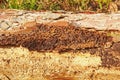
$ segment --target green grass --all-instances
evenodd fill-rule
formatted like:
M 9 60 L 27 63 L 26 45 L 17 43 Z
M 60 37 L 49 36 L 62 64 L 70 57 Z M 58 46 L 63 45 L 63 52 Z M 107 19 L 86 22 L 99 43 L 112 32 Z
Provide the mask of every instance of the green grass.
M 107 11 L 108 7 L 110 2 L 112 2 L 112 0 L 0 0 L 1 1 L 0 5 L 1 5 L 0 7 L 3 8 L 18 9 L 33 10 L 63 10 L 78 11 L 84 11 L 88 10 L 92 11 L 91 10 L 93 11 L 102 10 L 100 11 L 105 10 Z
M 37 9 L 36 2 L 38 0 L 6 0 L 7 4 L 7 8 L 14 9 L 22 9 L 35 10 Z
M 102 9 L 103 9 L 104 6 L 108 6 L 109 4 L 112 0 L 97 0 L 98 2 L 99 8 Z

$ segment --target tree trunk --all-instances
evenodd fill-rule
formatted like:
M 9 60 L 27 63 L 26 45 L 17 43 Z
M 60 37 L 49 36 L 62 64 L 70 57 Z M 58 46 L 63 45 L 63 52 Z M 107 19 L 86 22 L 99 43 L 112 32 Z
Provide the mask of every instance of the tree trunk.
M 120 15 L 119 13 L 107 14 L 101 13 L 95 14 L 77 13 L 77 14 L 70 12 L 57 12 L 53 13 L 51 12 L 38 12 L 30 11 L 8 10 L 0 10 L 1 13 L 0 18 L 0 79 L 3 80 L 97 80 L 101 79 L 106 80 L 106 79 L 111 80 L 116 80 L 120 79 Z

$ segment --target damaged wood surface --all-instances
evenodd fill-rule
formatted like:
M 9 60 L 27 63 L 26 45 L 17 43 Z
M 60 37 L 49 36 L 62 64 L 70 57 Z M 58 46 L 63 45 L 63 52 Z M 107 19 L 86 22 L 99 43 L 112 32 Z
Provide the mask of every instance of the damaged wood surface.
M 106 80 L 106 79 L 113 80 L 115 79 L 116 80 L 120 78 L 120 56 L 116 56 L 120 53 L 116 54 L 117 51 L 107 51 L 105 52 L 104 50 L 97 48 L 99 49 L 93 49 L 79 50 L 67 52 L 60 53 L 54 52 L 45 52 L 29 51 L 28 49 L 21 47 L 7 47 L 5 48 L 0 48 L 0 79 L 7 80 L 9 79 L 14 80 L 39 80 L 37 79 L 46 80 L 86 80 L 84 79 L 93 80 L 97 80 L 101 79 Z
M 34 26 L 30 27 L 26 27 L 26 29 L 20 29 L 19 32 L 10 32 L 5 31 L 1 33 L 0 38 L 0 45 L 3 46 L 8 46 L 6 45 L 13 46 L 22 46 L 28 48 L 29 50 L 46 51 L 56 51 L 60 52 L 62 51 L 82 49 L 92 48 L 96 48 L 107 47 L 111 46 L 112 42 L 112 37 L 108 36 L 107 35 L 106 33 L 97 31 L 96 30 L 82 29 L 82 28 L 69 25 L 70 26 L 56 26 L 55 24 L 51 25 L 37 24 Z M 110 43 L 109 44 L 109 45 L 106 44 Z
M 120 13 L 106 14 L 102 13 L 96 14 L 88 14 L 78 13 L 76 14 L 72 12 L 37 12 L 33 11 L 13 10 L 0 10 L 0 79 L 7 80 L 86 80 L 97 80 L 101 79 L 105 80 L 107 79 L 112 80 L 116 80 L 120 79 Z

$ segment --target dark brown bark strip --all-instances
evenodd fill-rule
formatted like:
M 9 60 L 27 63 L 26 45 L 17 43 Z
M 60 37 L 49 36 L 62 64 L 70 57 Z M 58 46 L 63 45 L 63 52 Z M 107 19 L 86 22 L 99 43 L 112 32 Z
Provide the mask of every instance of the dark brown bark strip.
M 20 45 L 29 49 L 29 50 L 46 51 L 54 51 L 52 50 L 59 51 L 63 51 L 69 49 L 75 50 L 80 49 L 87 49 L 91 48 L 104 47 L 104 46 L 107 42 L 111 42 L 112 40 L 112 38 L 108 36 L 107 35 L 106 33 L 97 31 L 94 30 L 94 31 L 87 29 L 83 29 L 79 27 L 71 26 L 52 26 L 40 24 L 36 24 L 38 25 L 33 27 L 34 28 L 29 27 L 26 29 L 25 30 L 23 29 L 17 32 L 8 32 L 6 33 L 4 32 L 0 34 L 0 46 L 20 46 Z

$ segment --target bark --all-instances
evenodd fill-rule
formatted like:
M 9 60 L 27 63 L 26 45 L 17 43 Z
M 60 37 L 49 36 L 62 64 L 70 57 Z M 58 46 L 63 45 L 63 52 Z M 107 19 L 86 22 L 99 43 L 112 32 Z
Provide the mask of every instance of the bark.
M 0 22 L 0 56 L 0 79 L 7 80 L 86 80 L 96 80 L 101 79 L 118 80 L 120 77 L 120 40 L 119 35 L 120 37 L 119 25 L 120 25 L 119 21 L 120 15 L 118 14 L 112 14 L 108 15 L 104 14 L 80 14 L 82 13 L 77 14 L 59 13 L 39 12 L 32 12 L 8 10 L 8 12 L 2 11 L 6 12 L 0 16 L 1 17 Z M 24 17 L 32 14 L 34 18 L 28 19 Z M 18 23 L 17 27 L 12 26 L 14 25 L 17 20 L 16 19 L 21 20 Z M 28 20 L 27 23 L 23 21 L 24 19 Z M 15 23 L 13 20 L 13 15 L 15 17 Z M 10 19 L 9 21 L 9 16 L 11 16 Z M 62 17 L 61 19 L 61 15 L 65 17 Z M 23 13 L 18 13 L 21 12 Z M 7 15 L 6 17 L 4 16 Z

